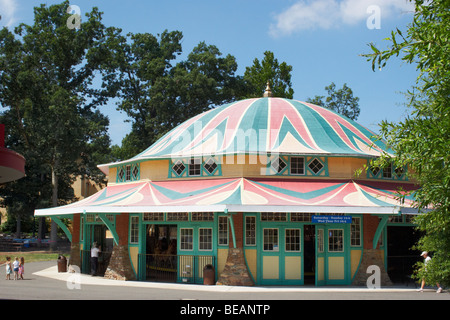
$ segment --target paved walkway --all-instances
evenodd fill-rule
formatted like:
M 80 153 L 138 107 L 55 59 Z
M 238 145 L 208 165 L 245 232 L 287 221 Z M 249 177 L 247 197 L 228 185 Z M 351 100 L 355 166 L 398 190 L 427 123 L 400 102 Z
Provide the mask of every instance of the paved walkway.
M 234 292 L 247 293 L 257 292 L 261 293 L 290 292 L 347 292 L 351 293 L 364 292 L 364 293 L 371 292 L 416 292 L 416 288 L 412 287 L 388 287 L 376 289 L 369 289 L 366 287 L 356 287 L 340 286 L 326 287 L 304 286 L 300 287 L 296 286 L 280 287 L 272 286 L 268 287 L 260 286 L 249 287 L 235 286 L 216 286 L 189 284 L 167 283 L 139 281 L 123 281 L 106 279 L 102 277 L 94 277 L 89 275 L 77 273 L 58 273 L 56 265 L 34 273 L 38 276 L 64 281 L 70 286 L 82 285 L 111 286 L 129 287 L 140 288 L 147 288 L 168 289 L 188 291 L 219 292 L 230 293 Z M 427 289 L 424 291 L 436 291 L 432 289 Z

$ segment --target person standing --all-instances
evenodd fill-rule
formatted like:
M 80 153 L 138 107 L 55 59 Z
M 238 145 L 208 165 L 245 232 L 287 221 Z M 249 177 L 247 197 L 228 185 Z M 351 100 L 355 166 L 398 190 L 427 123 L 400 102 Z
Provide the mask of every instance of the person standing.
M 18 257 L 16 257 L 13 263 L 14 280 L 18 280 L 18 275 L 19 267 L 20 261 L 19 263 Z
M 96 275 L 98 266 L 98 260 L 99 254 L 101 251 L 102 250 L 98 247 L 96 242 L 94 242 L 91 251 L 91 275 L 94 276 Z
M 424 259 L 425 270 L 426 272 L 426 267 L 429 262 L 431 259 L 431 257 L 429 256 L 427 251 L 423 251 L 421 255 L 425 260 Z M 422 288 L 418 289 L 419 292 L 423 292 L 423 289 L 425 285 L 425 276 L 422 280 L 421 287 Z M 439 284 L 440 283 L 436 283 L 436 284 L 438 288 L 436 292 L 439 293 L 443 292 L 442 291 L 442 289 Z

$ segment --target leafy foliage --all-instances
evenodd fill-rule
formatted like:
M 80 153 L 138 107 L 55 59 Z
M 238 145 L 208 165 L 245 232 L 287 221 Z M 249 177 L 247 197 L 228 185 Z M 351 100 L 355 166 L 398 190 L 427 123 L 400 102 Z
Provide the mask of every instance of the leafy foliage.
M 381 127 L 381 135 L 396 152 L 394 160 L 397 165 L 408 165 L 411 169 L 411 178 L 415 179 L 421 187 L 415 194 L 417 208 L 425 213 L 415 219 L 419 228 L 425 234 L 420 240 L 417 247 L 433 253 L 432 264 L 428 265 L 426 275 L 431 284 L 438 282 L 445 286 L 450 285 L 450 160 L 450 74 L 450 13 L 448 0 L 421 1 L 416 0 L 414 18 L 406 33 L 398 30 L 391 32 L 390 45 L 386 50 L 381 50 L 371 43 L 372 53 L 364 55 L 371 61 L 373 69 L 385 67 L 388 60 L 399 55 L 406 63 L 416 65 L 419 74 L 415 86 L 408 92 L 410 113 L 405 120 L 398 123 L 382 122 Z M 419 278 L 424 275 L 424 268 L 417 272 Z
M 312 99 L 308 98 L 307 102 L 327 108 L 347 117 L 353 120 L 357 120 L 360 113 L 359 103 L 359 98 L 353 96 L 353 91 L 345 83 L 341 89 L 336 90 L 336 86 L 333 81 L 329 86 L 325 87 L 325 89 L 328 93 L 328 97 L 322 96 L 316 96 Z

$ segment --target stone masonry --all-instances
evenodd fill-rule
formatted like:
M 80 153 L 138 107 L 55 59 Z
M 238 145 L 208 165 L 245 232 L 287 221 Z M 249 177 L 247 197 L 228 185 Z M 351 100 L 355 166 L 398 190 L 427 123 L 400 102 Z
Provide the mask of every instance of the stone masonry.
M 383 252 L 378 249 L 364 249 L 360 266 L 358 271 L 353 281 L 352 285 L 357 286 L 366 286 L 368 278 L 371 276 L 371 272 L 367 273 L 368 266 L 375 265 L 380 268 L 380 286 L 392 286 L 392 283 L 388 275 L 384 266 L 383 257 Z
M 136 280 L 136 278 L 132 268 L 129 256 L 128 245 L 115 245 L 111 257 L 110 262 L 105 273 L 104 277 L 108 279 L 119 280 L 125 280 L 123 281 L 132 280 Z
M 243 248 L 229 248 L 227 260 L 224 269 L 221 274 L 216 284 L 218 285 L 241 286 L 253 286 L 254 284 L 249 274 L 245 261 L 244 256 L 244 252 Z

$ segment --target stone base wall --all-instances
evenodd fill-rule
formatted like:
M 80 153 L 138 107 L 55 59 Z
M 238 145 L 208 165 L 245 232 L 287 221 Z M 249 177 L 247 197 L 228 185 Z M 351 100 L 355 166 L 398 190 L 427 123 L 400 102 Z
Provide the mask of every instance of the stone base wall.
M 80 244 L 78 243 L 72 243 L 71 246 L 70 256 L 69 261 L 69 265 L 76 266 L 81 269 L 81 259 Z
M 215 283 L 218 285 L 241 286 L 252 286 L 255 284 L 251 278 L 245 262 L 244 254 L 244 250 L 241 248 L 229 248 L 228 252 L 227 261 L 225 265 L 224 269 L 219 277 L 218 281 Z
M 128 245 L 115 245 L 106 271 L 104 277 L 108 279 L 119 280 L 124 280 L 122 281 L 131 280 L 136 280 L 135 274 L 134 274 L 129 256 Z
M 392 286 L 393 284 L 388 275 L 384 266 L 383 257 L 383 252 L 378 249 L 364 249 L 360 266 L 358 271 L 353 281 L 352 285 L 357 286 L 366 286 L 368 278 L 373 274 L 371 272 L 367 273 L 368 266 L 375 265 L 380 268 L 380 286 Z

